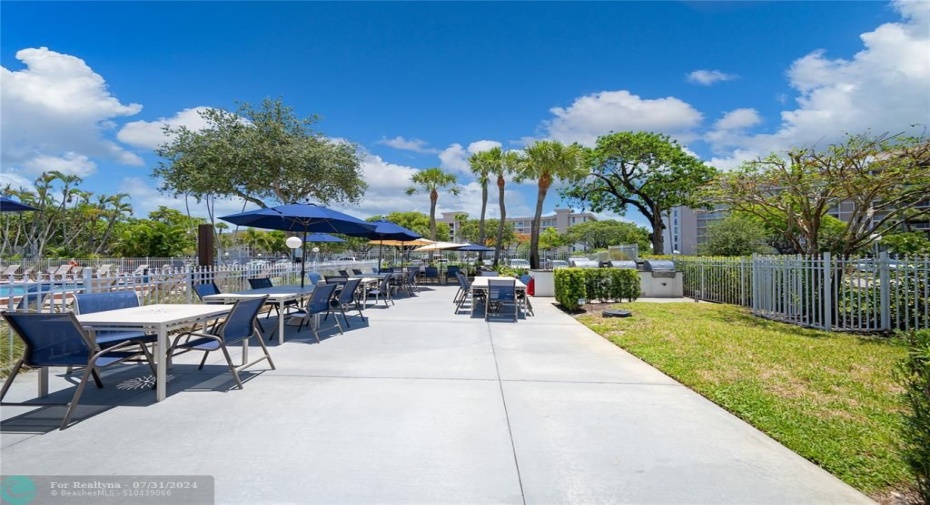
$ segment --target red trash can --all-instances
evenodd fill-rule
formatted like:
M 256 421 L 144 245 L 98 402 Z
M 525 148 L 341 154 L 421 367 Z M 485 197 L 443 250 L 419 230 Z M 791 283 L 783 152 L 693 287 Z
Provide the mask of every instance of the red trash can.
M 531 277 L 527 285 L 527 294 L 531 296 L 535 296 L 535 278 Z

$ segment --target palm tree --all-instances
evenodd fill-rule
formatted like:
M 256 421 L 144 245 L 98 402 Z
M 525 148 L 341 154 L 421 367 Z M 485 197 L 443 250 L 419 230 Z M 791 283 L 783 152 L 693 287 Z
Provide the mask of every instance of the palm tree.
M 489 150 L 473 154 L 469 159 L 470 167 L 482 189 L 482 198 L 478 229 L 478 244 L 485 246 L 487 239 L 485 229 L 487 203 L 488 199 L 488 187 L 490 174 L 495 172 L 496 163 L 500 161 L 501 147 L 496 147 Z M 484 252 L 479 252 L 479 258 L 482 262 L 484 258 Z
M 495 243 L 494 266 L 498 265 L 500 261 L 501 252 L 504 245 L 504 233 L 506 225 L 505 184 L 505 176 L 515 173 L 522 159 L 520 153 L 513 151 L 503 152 L 501 148 L 495 148 L 497 152 L 493 155 L 496 159 L 493 165 L 492 172 L 497 175 L 497 180 L 499 207 L 500 216 L 498 223 L 498 228 Z
M 530 247 L 530 262 L 531 268 L 536 269 L 540 267 L 539 250 L 540 223 L 544 201 L 548 191 L 555 179 L 570 180 L 583 175 L 585 156 L 585 149 L 576 143 L 567 146 L 557 141 L 542 140 L 535 143 L 524 149 L 525 157 L 519 168 L 516 180 L 536 180 L 538 185 L 536 208 L 531 228 Z
M 459 195 L 459 188 L 457 185 L 457 179 L 455 175 L 444 171 L 438 167 L 432 167 L 418 172 L 411 177 L 411 182 L 415 185 L 406 189 L 406 194 L 411 195 L 421 191 L 428 192 L 430 197 L 430 211 L 429 215 L 430 235 L 430 240 L 436 240 L 436 228 L 435 211 L 438 199 L 438 193 L 440 189 L 448 188 L 449 193 L 455 195 Z

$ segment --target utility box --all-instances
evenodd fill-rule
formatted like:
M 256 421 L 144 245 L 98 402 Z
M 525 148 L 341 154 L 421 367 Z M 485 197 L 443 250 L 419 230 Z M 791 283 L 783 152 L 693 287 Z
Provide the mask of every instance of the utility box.
M 534 292 L 533 296 L 538 297 L 554 297 L 554 273 L 550 270 L 530 270 L 530 274 L 534 282 Z

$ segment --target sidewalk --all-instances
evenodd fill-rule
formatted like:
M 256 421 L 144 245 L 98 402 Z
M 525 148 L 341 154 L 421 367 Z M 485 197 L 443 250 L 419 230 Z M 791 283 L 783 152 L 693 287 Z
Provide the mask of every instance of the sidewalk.
M 288 342 L 270 348 L 278 370 L 266 371 L 260 364 L 241 390 L 228 390 L 232 382 L 218 354 L 203 371 L 196 371 L 193 357 L 174 366 L 166 401 L 155 404 L 151 389 L 129 389 L 144 373 L 143 367 L 130 367 L 105 376 L 106 390 L 88 389 L 75 417 L 81 422 L 64 431 L 47 431 L 60 422 L 60 406 L 30 414 L 26 409 L 4 407 L 1 439 L 2 474 L 191 474 L 216 476 L 216 503 L 536 503 L 870 503 L 869 499 L 700 396 L 604 340 L 552 305 L 553 299 L 533 298 L 536 316 L 514 323 L 453 314 L 455 286 L 430 286 L 415 297 L 365 311 L 367 324 L 352 316 L 344 336 L 330 331 L 319 345 L 308 331 L 288 327 Z M 16 382 L 10 401 L 33 397 L 35 373 Z

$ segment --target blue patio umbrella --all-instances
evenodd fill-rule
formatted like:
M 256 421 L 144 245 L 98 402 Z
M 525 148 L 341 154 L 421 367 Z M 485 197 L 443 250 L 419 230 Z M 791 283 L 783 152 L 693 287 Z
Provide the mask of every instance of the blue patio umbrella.
M 0 196 L 0 212 L 14 212 L 35 211 L 40 210 L 27 204 L 21 203 L 4 196 Z
M 415 240 L 423 236 L 411 230 L 407 229 L 385 219 L 381 219 L 370 223 L 375 225 L 375 229 L 367 236 L 371 240 L 379 240 L 379 246 L 378 269 L 380 273 L 382 257 L 382 247 L 385 240 L 402 242 Z
M 468 244 L 461 247 L 456 248 L 455 251 L 478 252 L 491 252 L 495 250 L 492 248 L 476 244 Z
M 374 225 L 349 215 L 328 208 L 313 204 L 293 203 L 259 209 L 221 217 L 219 218 L 235 225 L 302 233 L 303 241 L 307 242 L 308 233 L 337 233 L 351 236 L 366 237 L 375 229 Z M 301 286 L 304 286 L 306 248 L 302 252 L 301 272 Z

